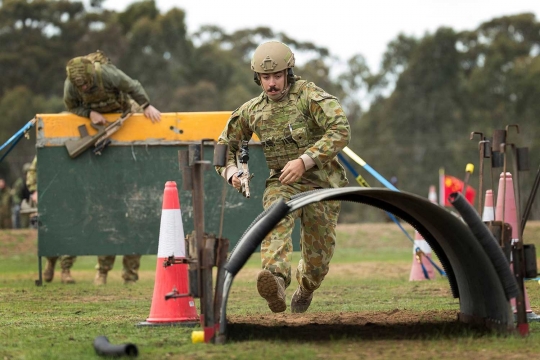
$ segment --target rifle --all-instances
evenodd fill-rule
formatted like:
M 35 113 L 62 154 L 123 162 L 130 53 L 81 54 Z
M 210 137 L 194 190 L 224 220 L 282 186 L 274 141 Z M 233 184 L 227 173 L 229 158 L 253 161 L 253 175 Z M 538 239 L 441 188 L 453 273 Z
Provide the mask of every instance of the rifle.
M 241 181 L 241 189 L 238 190 L 239 193 L 240 191 L 245 198 L 250 198 L 250 194 L 249 183 L 254 174 L 250 174 L 248 164 L 249 156 L 248 141 L 243 140 L 241 148 L 237 153 L 237 166 L 239 170 L 237 176 Z
M 121 115 L 122 116 L 113 122 L 103 126 L 92 124 L 93 127 L 99 131 L 96 134 L 91 136 L 88 134 L 85 124 L 81 125 L 78 127 L 81 138 L 77 140 L 69 140 L 65 142 L 65 146 L 71 158 L 75 158 L 93 145 L 96 148 L 92 151 L 97 155 L 101 155 L 101 152 L 111 143 L 110 136 L 120 129 L 123 124 L 133 113 L 129 112 Z

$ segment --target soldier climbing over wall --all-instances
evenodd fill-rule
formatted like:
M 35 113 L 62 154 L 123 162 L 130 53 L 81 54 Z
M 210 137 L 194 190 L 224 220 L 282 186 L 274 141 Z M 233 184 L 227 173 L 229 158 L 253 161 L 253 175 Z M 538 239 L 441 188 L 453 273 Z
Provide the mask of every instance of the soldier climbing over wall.
M 102 51 L 98 51 L 91 54 L 74 58 L 68 62 L 66 68 L 67 76 L 64 86 L 64 102 L 68 111 L 80 116 L 89 118 L 96 125 L 102 125 L 108 123 L 102 114 L 118 112 L 122 113 L 131 112 L 141 112 L 153 122 L 159 122 L 161 118 L 160 112 L 150 104 L 149 98 L 140 82 L 131 78 L 111 63 Z M 125 284 L 132 284 L 137 281 L 141 255 L 137 254 L 123 255 L 123 268 L 122 275 Z M 115 260 L 115 255 L 98 256 L 97 272 L 94 281 L 95 285 L 105 285 L 108 273 L 113 267 Z

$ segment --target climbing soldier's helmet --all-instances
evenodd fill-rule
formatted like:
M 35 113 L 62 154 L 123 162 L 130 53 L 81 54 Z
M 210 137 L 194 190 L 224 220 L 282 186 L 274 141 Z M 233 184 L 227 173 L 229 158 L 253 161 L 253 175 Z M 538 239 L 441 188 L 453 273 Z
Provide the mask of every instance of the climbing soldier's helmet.
M 94 73 L 94 67 L 91 61 L 84 57 L 77 57 L 70 60 L 67 64 L 66 68 L 67 76 L 71 83 L 78 88 L 80 88 L 87 84 L 87 88 L 89 88 L 93 85 Z
M 292 84 L 294 81 L 294 75 L 292 69 L 295 64 L 294 54 L 288 46 L 281 42 L 277 41 L 268 41 L 258 46 L 253 55 L 251 62 L 251 68 L 254 72 L 254 81 L 259 85 L 261 85 L 260 81 L 259 74 L 264 73 L 273 73 L 286 70 L 287 77 L 287 81 Z

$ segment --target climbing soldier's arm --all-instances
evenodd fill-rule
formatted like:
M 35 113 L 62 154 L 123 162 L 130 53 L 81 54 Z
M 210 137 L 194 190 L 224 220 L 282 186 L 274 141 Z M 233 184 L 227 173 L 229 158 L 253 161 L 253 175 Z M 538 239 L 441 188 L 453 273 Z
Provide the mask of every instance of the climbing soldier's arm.
M 103 76 L 104 81 L 107 80 L 113 88 L 120 90 L 122 92 L 127 94 L 141 106 L 146 104 L 150 104 L 150 101 L 148 95 L 139 81 L 131 78 L 119 69 L 113 66 L 102 66 Z

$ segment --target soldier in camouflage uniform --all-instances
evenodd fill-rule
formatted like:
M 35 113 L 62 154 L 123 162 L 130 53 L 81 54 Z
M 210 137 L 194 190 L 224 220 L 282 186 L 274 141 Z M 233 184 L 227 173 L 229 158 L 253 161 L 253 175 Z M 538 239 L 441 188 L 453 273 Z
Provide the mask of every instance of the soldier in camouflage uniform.
M 259 96 L 245 103 L 232 113 L 225 128 L 219 138 L 218 143 L 229 145 L 229 161 L 225 167 L 216 167 L 217 172 L 237 189 L 241 188 L 235 161 L 237 152 L 242 141 L 249 141 L 254 133 L 259 137 L 270 173 L 263 196 L 263 206 L 265 210 L 282 197 L 287 202 L 294 195 L 314 189 L 344 187 L 348 182 L 343 168 L 336 158 L 337 153 L 350 143 L 350 126 L 338 100 L 311 82 L 301 80 L 293 74 L 294 56 L 288 46 L 275 40 L 262 44 L 256 49 L 251 62 L 255 82 L 264 90 Z M 296 217 L 301 219 L 301 258 L 296 270 L 296 278 L 299 284 L 291 299 L 291 311 L 297 313 L 306 312 L 312 300 L 313 293 L 320 285 L 328 271 L 335 245 L 335 231 L 341 203 L 329 201 L 309 205 L 285 217 L 263 241 L 261 245 L 262 270 L 257 277 L 257 288 L 260 295 L 266 300 L 272 312 L 286 311 L 285 290 L 291 283 L 291 254 L 293 249 L 291 235 Z
M 23 199 L 26 188 L 24 181 L 22 177 L 18 177 L 11 187 L 12 203 L 11 213 L 12 219 L 12 226 L 15 230 L 21 228 L 21 216 L 20 212 L 21 208 L 21 203 Z
M 23 166 L 23 189 L 20 195 L 21 199 L 20 208 L 20 228 L 30 228 L 30 216 L 31 212 L 38 212 L 33 209 L 38 207 L 31 199 L 29 190 L 26 184 L 27 174 L 31 167 L 31 163 L 25 163 Z
M 26 184 L 31 195 L 31 199 L 37 204 L 38 199 L 37 184 L 37 157 L 34 157 L 26 176 Z M 74 284 L 75 282 L 71 275 L 70 270 L 76 260 L 76 256 L 65 255 L 60 257 L 61 267 L 62 271 L 61 276 L 61 282 L 65 284 Z M 55 266 L 59 257 L 47 257 L 47 263 L 43 275 L 45 282 L 50 282 L 54 279 Z
M 150 104 L 149 98 L 139 81 L 132 79 L 123 72 L 110 63 L 103 53 L 99 52 L 71 59 L 67 64 L 66 68 L 67 76 L 64 87 L 64 102 L 68 111 L 80 116 L 89 118 L 95 124 L 106 124 L 106 119 L 102 114 L 106 113 L 131 111 L 136 112 L 141 112 L 154 123 L 160 121 L 160 112 Z M 124 255 L 122 276 L 125 284 L 131 284 L 137 282 L 141 255 L 135 254 L 133 255 Z M 94 281 L 95 285 L 105 285 L 108 273 L 113 267 L 115 260 L 115 255 L 98 256 L 97 272 Z
M 10 188 L 6 184 L 5 179 L 0 178 L 0 229 L 12 229 L 12 192 Z

